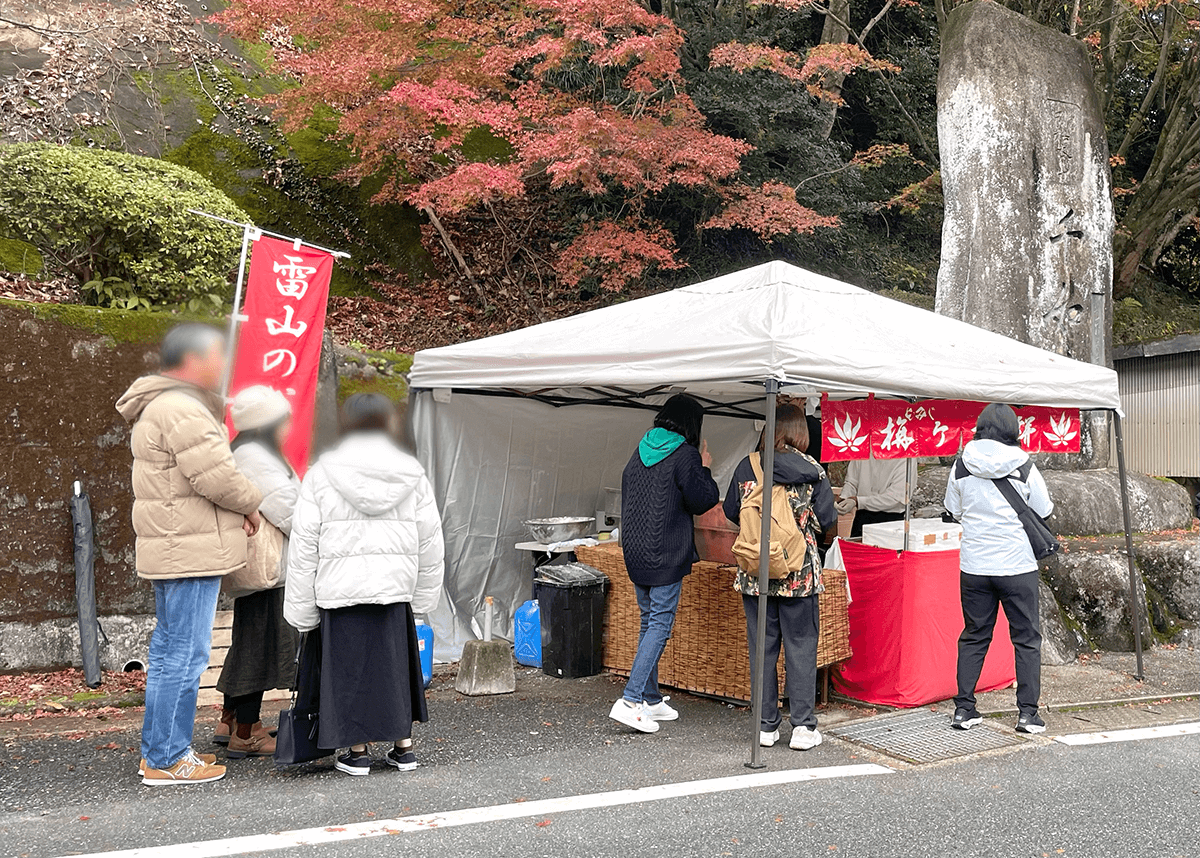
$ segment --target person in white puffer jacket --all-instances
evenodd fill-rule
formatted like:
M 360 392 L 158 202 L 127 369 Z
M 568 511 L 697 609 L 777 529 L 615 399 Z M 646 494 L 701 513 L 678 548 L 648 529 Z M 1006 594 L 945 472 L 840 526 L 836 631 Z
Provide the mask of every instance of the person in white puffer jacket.
M 991 642 L 999 605 L 1003 604 L 1014 649 L 1019 715 L 1016 728 L 1019 732 L 1040 733 L 1046 728 L 1039 715 L 1041 646 L 1038 562 L 1016 511 L 993 481 L 1006 479 L 1030 508 L 1045 519 L 1054 509 L 1043 476 L 1020 445 L 1018 417 L 1011 407 L 1000 404 L 987 405 L 978 419 L 974 436 L 952 468 L 945 493 L 946 512 L 962 523 L 963 535 L 960 553 L 961 596 L 964 627 L 958 645 L 956 710 L 951 725 L 964 731 L 983 722 L 976 708 L 975 689 Z
M 358 394 L 347 399 L 342 412 L 342 440 L 336 448 L 322 455 L 305 477 L 292 522 L 284 611 L 287 621 L 301 631 L 321 635 L 319 747 L 350 749 L 337 758 L 336 768 L 351 775 L 367 775 L 370 770 L 369 741 L 391 741 L 395 744 L 383 761 L 405 772 L 417 767 L 411 739 L 412 723 L 428 719 L 413 615 L 430 613 L 439 603 L 444 573 L 444 545 L 440 518 L 431 485 L 418 461 L 393 443 L 396 415 L 391 401 L 379 394 Z

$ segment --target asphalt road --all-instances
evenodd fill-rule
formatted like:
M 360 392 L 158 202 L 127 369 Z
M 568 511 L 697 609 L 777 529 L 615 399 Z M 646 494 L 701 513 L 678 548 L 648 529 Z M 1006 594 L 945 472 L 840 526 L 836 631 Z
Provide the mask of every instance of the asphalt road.
M 689 856 L 846 855 L 885 858 L 965 856 L 1099 858 L 1130 856 L 1200 858 L 1200 735 L 1073 748 L 1041 739 L 1011 750 L 914 768 L 833 740 L 808 753 L 791 752 L 785 744 L 764 753 L 770 771 L 882 763 L 894 773 L 785 784 L 537 815 L 272 852 L 282 858 L 384 855 L 527 856 Z M 136 730 L 80 739 L 20 739 L 0 749 L 0 855 L 53 856 L 194 842 L 310 827 L 339 827 L 388 819 L 745 774 L 744 712 L 693 697 L 677 700 L 684 718 L 653 737 L 633 735 L 605 718 L 609 684 L 569 686 L 557 697 L 510 697 L 468 702 L 447 695 L 431 702 L 432 721 L 416 734 L 424 767 L 408 775 L 378 766 L 368 778 L 351 779 L 320 763 L 302 771 L 278 772 L 268 760 L 234 762 L 227 780 L 207 786 L 150 790 L 137 780 Z

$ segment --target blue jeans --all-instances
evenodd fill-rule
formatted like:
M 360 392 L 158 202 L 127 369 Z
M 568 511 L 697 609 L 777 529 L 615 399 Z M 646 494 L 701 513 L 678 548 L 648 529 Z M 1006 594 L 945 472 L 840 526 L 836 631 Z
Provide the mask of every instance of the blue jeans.
M 209 664 L 213 623 L 220 586 L 219 576 L 160 580 L 153 581 L 156 611 L 156 625 L 150 640 L 141 751 L 150 768 L 169 769 L 188 752 L 192 741 L 200 677 Z
M 658 685 L 658 664 L 672 631 L 680 599 L 682 582 L 674 584 L 648 587 L 634 584 L 641 615 L 641 623 L 638 647 L 623 694 L 626 700 L 636 704 L 644 702 L 652 706 L 661 702 L 663 697 Z

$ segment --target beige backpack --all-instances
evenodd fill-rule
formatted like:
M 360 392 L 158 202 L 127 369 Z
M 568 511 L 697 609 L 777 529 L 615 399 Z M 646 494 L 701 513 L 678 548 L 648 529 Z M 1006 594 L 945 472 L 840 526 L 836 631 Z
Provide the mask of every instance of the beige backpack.
M 808 547 L 803 531 L 797 521 L 791 501 L 789 487 L 782 485 L 772 485 L 772 510 L 769 540 L 769 578 L 774 579 L 786 578 L 790 572 L 803 570 Z M 757 484 L 742 501 L 739 517 L 739 534 L 731 548 L 742 571 L 752 575 L 758 575 L 760 556 L 764 476 L 758 452 L 749 456 Z

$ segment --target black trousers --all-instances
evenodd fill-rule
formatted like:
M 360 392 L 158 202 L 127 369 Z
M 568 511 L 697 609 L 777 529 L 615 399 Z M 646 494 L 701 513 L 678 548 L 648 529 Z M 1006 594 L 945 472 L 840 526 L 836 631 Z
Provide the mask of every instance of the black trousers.
M 243 695 L 225 695 L 223 708 L 227 711 L 235 711 L 236 722 L 240 724 L 254 724 L 261 720 L 261 707 L 265 692 L 260 691 Z
M 861 537 L 863 525 L 904 520 L 904 513 L 874 511 L 858 509 L 856 512 L 851 531 L 851 538 Z
M 778 661 L 781 644 L 785 650 L 786 690 L 789 698 L 790 722 L 794 727 L 817 727 L 817 719 L 815 714 L 819 615 L 818 598 L 816 594 L 805 597 L 768 597 L 762 704 L 760 716 L 760 731 L 769 733 L 778 729 L 782 720 L 778 700 Z M 757 596 L 742 596 L 747 625 L 751 670 L 755 659 L 759 600 Z
M 1035 714 L 1038 710 L 1040 692 L 1041 640 L 1039 606 L 1039 575 L 1034 571 L 1012 576 L 984 576 L 962 573 L 960 577 L 961 602 L 965 626 L 958 643 L 957 684 L 956 708 L 974 709 L 976 704 L 975 690 L 993 634 L 999 605 L 1003 605 L 1010 629 L 1010 636 L 1014 647 L 1017 684 L 1017 702 L 1021 714 Z

